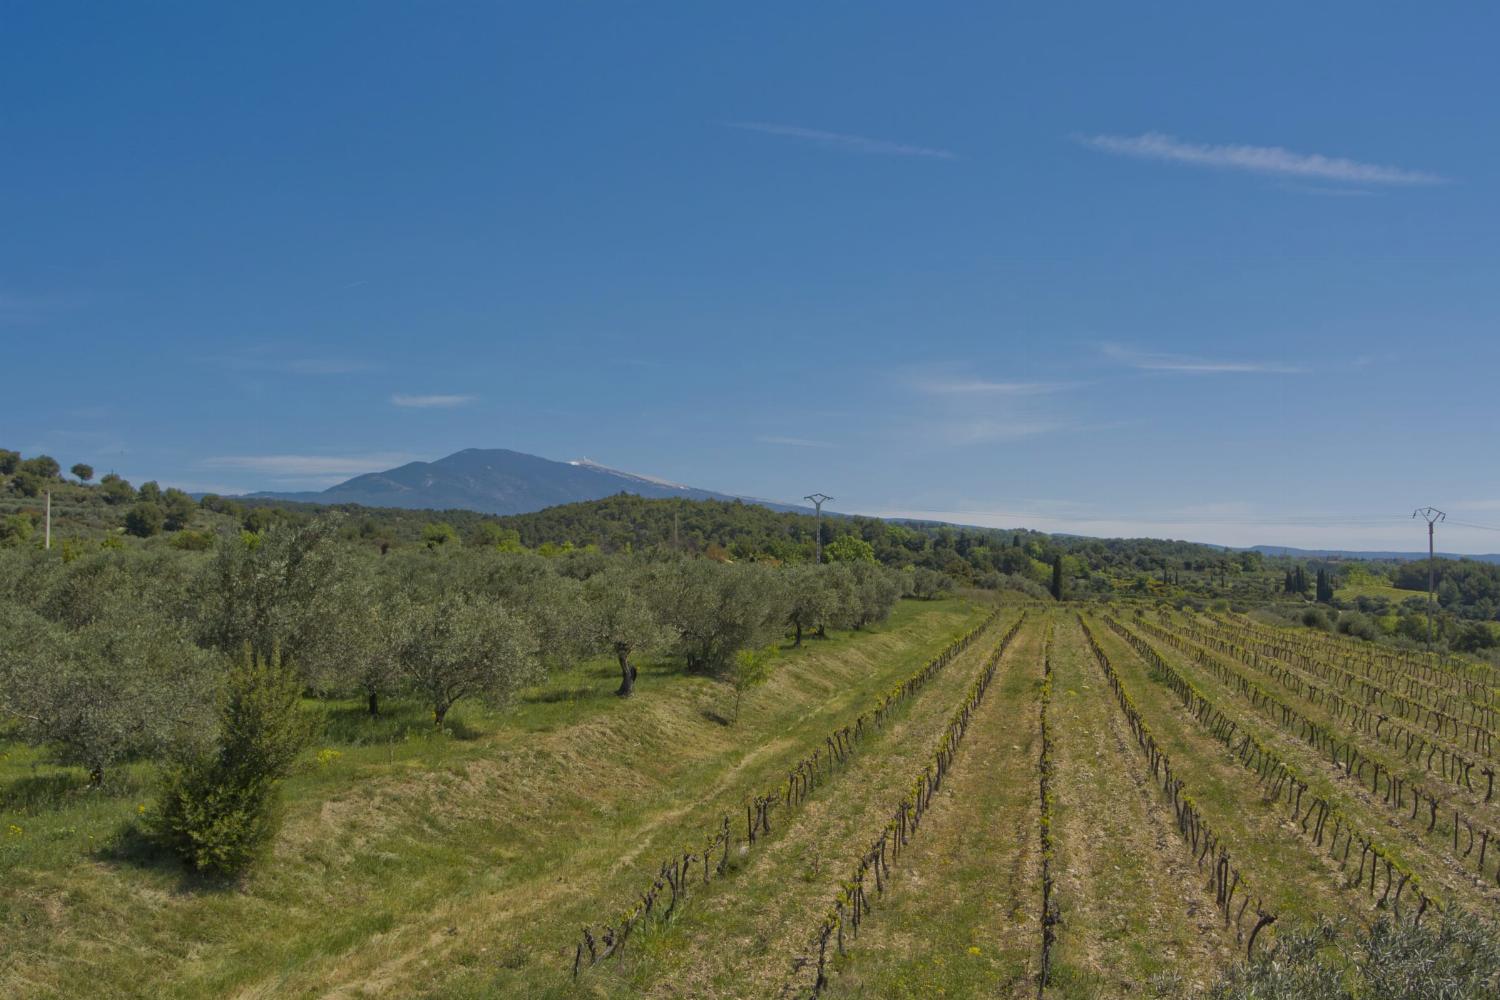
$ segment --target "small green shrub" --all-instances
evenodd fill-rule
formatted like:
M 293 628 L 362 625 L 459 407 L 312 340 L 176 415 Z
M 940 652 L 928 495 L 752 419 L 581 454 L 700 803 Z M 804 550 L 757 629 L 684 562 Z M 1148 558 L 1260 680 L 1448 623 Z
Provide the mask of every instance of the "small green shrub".
M 127 533 L 136 537 L 147 538 L 160 533 L 164 524 L 165 516 L 160 506 L 154 502 L 142 501 L 134 506 L 125 516 L 124 525 Z
M 1339 633 L 1369 641 L 1373 640 L 1377 635 L 1379 630 L 1372 620 L 1359 612 L 1345 612 L 1339 616 L 1336 628 Z
M 314 721 L 298 709 L 299 685 L 294 672 L 282 665 L 278 654 L 265 659 L 247 653 L 229 675 L 219 711 L 219 731 L 216 744 L 207 751 L 189 752 L 164 773 L 160 802 L 153 821 L 154 836 L 199 871 L 220 876 L 239 874 L 253 864 L 272 840 L 280 824 L 278 784 L 288 774 L 297 755 L 314 741 Z
M 1331 627 L 1329 620 L 1324 611 L 1318 608 L 1308 608 L 1303 613 L 1300 620 L 1305 627 L 1327 630 Z
M 175 548 L 188 551 L 208 551 L 212 549 L 216 538 L 212 533 L 207 531 L 183 530 L 173 536 L 170 544 Z

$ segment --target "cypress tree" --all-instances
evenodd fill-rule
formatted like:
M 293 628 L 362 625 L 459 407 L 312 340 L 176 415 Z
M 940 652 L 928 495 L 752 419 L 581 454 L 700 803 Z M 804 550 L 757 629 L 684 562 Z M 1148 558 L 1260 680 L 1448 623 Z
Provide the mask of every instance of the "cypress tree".
M 1061 554 L 1054 556 L 1052 571 L 1052 578 L 1051 591 L 1053 598 L 1059 601 L 1062 600 L 1063 581 L 1062 560 Z

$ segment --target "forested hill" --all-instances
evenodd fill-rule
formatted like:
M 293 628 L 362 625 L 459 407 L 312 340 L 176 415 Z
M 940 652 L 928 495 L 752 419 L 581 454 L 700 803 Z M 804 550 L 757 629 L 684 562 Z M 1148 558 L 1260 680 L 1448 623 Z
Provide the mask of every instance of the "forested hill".
M 548 555 L 571 550 L 657 554 L 692 553 L 723 561 L 812 562 L 816 556 L 816 520 L 812 514 L 733 499 L 646 498 L 630 492 L 513 515 L 496 516 L 463 509 L 440 510 L 375 507 L 352 503 L 307 503 L 267 497 L 233 499 L 210 495 L 197 499 L 149 481 L 138 488 L 111 473 L 94 484 L 92 467 L 76 464 L 69 480 L 50 456 L 28 458 L 0 448 L 0 546 L 40 544 L 43 525 L 42 493 L 51 493 L 55 542 L 71 552 L 95 543 L 121 544 L 131 537 L 156 545 L 155 539 L 178 548 L 209 549 L 216 534 L 232 528 L 258 533 L 278 522 L 304 523 L 329 510 L 344 514 L 339 532 L 351 541 L 379 548 L 449 545 L 537 549 Z M 1225 590 L 1271 592 L 1272 576 L 1260 572 L 1262 556 L 1192 543 L 1152 539 L 1105 539 L 829 514 L 822 521 L 825 558 L 836 561 L 874 559 L 890 567 L 934 569 L 965 585 L 1018 588 L 1042 595 L 1049 591 L 1076 596 L 1165 588 L 1201 594 Z
M 917 565 L 941 571 L 959 579 L 995 585 L 997 576 L 1023 577 L 1044 584 L 1050 581 L 1051 564 L 1061 556 L 1068 576 L 1082 583 L 1097 573 L 1118 578 L 1160 571 L 1163 567 L 1207 574 L 1258 569 L 1263 558 L 1257 553 L 1233 553 L 1201 544 L 1153 539 L 1096 539 L 1034 532 L 825 514 L 822 524 L 824 547 L 840 557 L 857 542 L 879 561 L 892 566 Z M 494 519 L 496 526 L 516 532 L 521 544 L 532 548 L 547 545 L 597 546 L 607 551 L 676 548 L 732 559 L 772 558 L 784 561 L 804 561 L 814 557 L 815 517 L 737 502 L 657 500 L 622 493 L 602 500 L 557 506 L 537 512 Z
M 251 497 L 325 504 L 360 504 L 365 506 L 431 510 L 462 509 L 501 515 L 531 512 L 555 505 L 604 498 L 623 491 L 654 498 L 735 500 L 729 495 L 611 469 L 589 461 L 562 462 L 505 449 L 470 449 L 430 462 L 415 461 L 390 470 L 362 475 L 316 493 L 256 493 Z M 752 501 L 780 510 L 794 510 L 799 508 L 756 499 Z

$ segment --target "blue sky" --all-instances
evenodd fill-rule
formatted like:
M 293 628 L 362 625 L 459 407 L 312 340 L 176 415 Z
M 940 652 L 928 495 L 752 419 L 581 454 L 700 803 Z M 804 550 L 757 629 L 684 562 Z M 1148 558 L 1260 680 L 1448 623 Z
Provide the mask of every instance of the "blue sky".
M 1152 534 L 1228 543 L 1416 548 L 1425 541 L 1408 512 L 1429 503 L 1449 511 L 1442 548 L 1500 551 L 1500 498 L 1494 377 L 1500 361 L 1496 13 L 1490 5 L 1149 5 L 669 4 L 0 4 L 0 444 L 199 490 L 302 489 L 465 447 L 509 447 L 558 459 L 580 458 L 725 491 L 789 500 L 822 489 L 840 509 L 1102 534 Z

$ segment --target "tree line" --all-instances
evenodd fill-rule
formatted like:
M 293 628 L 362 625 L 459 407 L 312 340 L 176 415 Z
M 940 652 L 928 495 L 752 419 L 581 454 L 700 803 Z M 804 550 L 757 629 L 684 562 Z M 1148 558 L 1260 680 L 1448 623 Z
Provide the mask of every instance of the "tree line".
M 167 538 L 180 548 L 211 548 L 213 531 L 235 525 L 257 533 L 275 523 L 303 524 L 330 512 L 345 513 L 340 536 L 385 551 L 414 546 L 523 547 L 549 555 L 592 548 L 608 554 L 695 554 L 725 562 L 813 563 L 820 540 L 826 558 L 837 561 L 873 560 L 892 569 L 915 569 L 968 586 L 1017 590 L 1042 599 L 1049 590 L 1080 597 L 1113 593 L 1119 581 L 1161 571 L 1181 583 L 1185 572 L 1194 587 L 1229 586 L 1230 577 L 1258 572 L 1263 558 L 1254 552 L 1229 553 L 1206 545 L 1154 539 L 1098 539 L 920 521 L 896 521 L 828 513 L 820 522 L 810 514 L 739 501 L 649 499 L 626 493 L 594 501 L 561 505 L 526 514 L 499 517 L 463 510 L 432 511 L 308 504 L 265 498 L 230 498 L 209 494 L 198 499 L 151 481 L 137 487 L 111 471 L 95 482 L 92 466 L 73 465 L 73 479 L 65 478 L 56 459 L 0 449 L 0 546 L 36 544 L 42 491 L 52 491 L 55 535 L 83 532 L 88 537 Z

